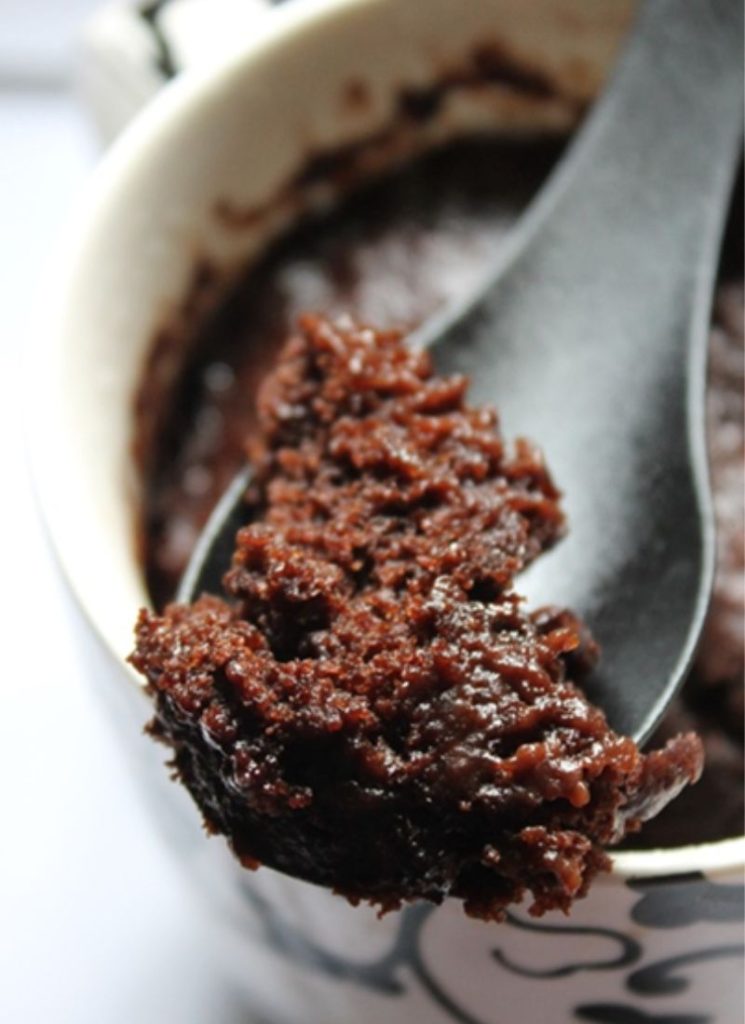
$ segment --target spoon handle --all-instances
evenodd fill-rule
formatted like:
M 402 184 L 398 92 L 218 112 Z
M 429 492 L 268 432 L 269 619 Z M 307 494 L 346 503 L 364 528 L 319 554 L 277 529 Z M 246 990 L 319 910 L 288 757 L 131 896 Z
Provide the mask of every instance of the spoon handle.
M 690 298 L 706 307 L 742 126 L 743 58 L 743 6 L 741 0 L 650 0 L 642 1 L 638 24 L 610 84 L 551 184 L 528 216 L 524 257 L 532 264 L 532 237 L 539 241 L 543 269 L 578 287 L 594 279 L 612 283 L 624 306 L 611 312 L 629 317 L 635 312 L 645 318 L 660 303 L 678 302 L 681 279 L 669 271 L 684 259 L 689 271 Z M 703 323 L 709 312 L 705 307 L 699 311 Z

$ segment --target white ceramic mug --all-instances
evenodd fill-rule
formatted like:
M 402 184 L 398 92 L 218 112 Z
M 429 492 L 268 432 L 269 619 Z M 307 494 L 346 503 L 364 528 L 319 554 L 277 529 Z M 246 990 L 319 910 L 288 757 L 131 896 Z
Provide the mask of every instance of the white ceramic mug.
M 308 156 L 384 134 L 390 144 L 366 157 L 366 176 L 451 136 L 488 128 L 506 132 L 568 130 L 601 83 L 630 17 L 629 0 L 421 0 L 298 0 L 267 18 L 237 55 L 171 85 L 126 131 L 99 166 L 52 279 L 45 358 L 37 371 L 37 398 L 45 412 L 33 444 L 41 502 L 61 564 L 105 651 L 98 667 L 133 713 L 119 713 L 123 730 L 135 732 L 149 712 L 138 681 L 124 665 L 137 608 L 148 601 L 134 539 L 138 480 L 131 454 L 133 400 L 154 333 L 185 296 L 195 259 L 205 256 L 222 269 L 225 282 L 303 209 L 334 201 L 333 187 L 311 182 L 286 203 L 280 199 Z M 159 767 L 142 775 L 160 823 L 215 908 L 226 955 L 258 1019 L 269 1024 L 413 1024 L 592 1021 L 609 1024 L 740 1022 L 744 843 L 740 839 L 667 851 L 617 854 L 612 875 L 600 879 L 568 918 L 553 913 L 535 921 L 517 908 L 501 926 L 469 920 L 455 900 L 436 908 L 421 903 L 379 920 L 370 908 L 353 908 L 328 892 L 264 869 L 249 874 L 232 861 L 221 839 L 205 839 L 197 813 Z M 396 125 L 394 112 L 401 87 L 425 88 L 448 68 L 458 67 L 485 38 L 554 84 L 551 96 L 526 96 L 507 81 L 449 98 L 427 123 Z M 264 213 L 229 231 L 214 211 L 217 199 Z M 345 102 L 349 83 L 363 81 L 367 100 L 363 107 Z

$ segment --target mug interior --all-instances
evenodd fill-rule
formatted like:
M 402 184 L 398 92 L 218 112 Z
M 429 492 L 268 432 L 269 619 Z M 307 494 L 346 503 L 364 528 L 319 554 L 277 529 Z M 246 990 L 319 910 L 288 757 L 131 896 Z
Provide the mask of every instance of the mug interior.
M 446 104 L 436 119 L 398 133 L 380 163 L 385 166 L 455 135 L 498 127 L 503 132 L 566 131 L 599 88 L 632 13 L 632 0 L 597 0 L 592 6 L 577 0 L 482 0 L 474 5 L 457 0 L 428 0 L 427 4 L 403 4 L 398 0 L 306 0 L 279 9 L 240 52 L 219 67 L 207 68 L 171 84 L 114 145 L 97 169 L 51 278 L 52 299 L 45 334 L 49 341 L 41 381 L 33 387 L 47 413 L 33 437 L 37 481 L 44 513 L 63 568 L 92 624 L 120 664 L 130 651 L 136 610 L 148 602 L 136 538 L 139 474 L 132 455 L 133 405 L 154 333 L 179 308 L 198 258 L 219 267 L 224 285 L 303 210 L 334 201 L 333 189 L 318 183 L 285 203 L 273 203 L 311 155 L 376 136 L 390 126 L 401 88 L 422 88 L 461 65 L 474 46 L 489 38 L 500 52 L 538 71 L 556 85 L 554 97 L 519 96 L 508 85 Z M 737 839 L 697 847 L 615 855 L 616 873 L 638 876 L 727 870 L 745 858 L 745 840 Z M 263 211 L 235 231 L 216 215 L 216 202 L 226 200 L 242 209 Z M 365 84 L 365 107 L 347 103 L 350 83 Z

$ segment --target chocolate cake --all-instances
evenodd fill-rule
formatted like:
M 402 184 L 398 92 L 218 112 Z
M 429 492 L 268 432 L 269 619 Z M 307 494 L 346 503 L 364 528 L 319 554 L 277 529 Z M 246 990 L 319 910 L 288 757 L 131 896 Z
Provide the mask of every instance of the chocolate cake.
M 246 866 L 263 863 L 389 910 L 408 900 L 458 897 L 470 915 L 499 920 L 506 906 L 531 893 L 533 914 L 569 906 L 610 863 L 604 848 L 632 832 L 700 774 L 703 751 L 694 734 L 676 736 L 662 749 L 643 755 L 630 738 L 617 735 L 582 693 L 581 682 L 598 651 L 582 624 L 567 610 L 527 609 L 512 585 L 523 568 L 560 538 L 565 526 L 556 488 L 538 450 L 527 441 L 504 442 L 494 410 L 468 407 L 464 377 L 436 377 L 427 354 L 407 349 L 402 334 L 306 315 L 260 391 L 259 428 L 252 445 L 255 477 L 247 495 L 247 525 L 239 531 L 223 598 L 205 595 L 192 606 L 169 605 L 161 615 L 141 612 L 132 662 L 145 676 L 157 710 L 150 730 L 172 748 L 174 769 L 195 798 L 211 831 L 224 834 Z

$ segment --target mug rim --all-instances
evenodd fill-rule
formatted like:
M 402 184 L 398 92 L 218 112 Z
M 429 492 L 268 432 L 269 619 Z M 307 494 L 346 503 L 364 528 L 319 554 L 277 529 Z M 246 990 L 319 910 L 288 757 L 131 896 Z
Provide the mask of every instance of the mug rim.
M 42 293 L 53 296 L 42 325 L 50 343 L 62 349 L 61 313 L 88 237 L 132 168 L 160 143 L 162 128 L 188 120 L 202 102 L 208 102 L 264 50 L 287 44 L 295 34 L 361 7 L 382 7 L 396 0 L 298 0 L 273 10 L 271 17 L 259 19 L 256 33 L 225 57 L 185 71 L 167 83 L 111 144 L 88 176 L 85 193 L 74 206 L 65 231 L 61 234 Z M 640 851 L 609 851 L 613 865 L 612 874 L 598 878 L 599 883 L 620 879 L 677 876 L 705 871 L 711 877 L 745 866 L 745 835 L 712 842 Z M 95 611 L 76 585 L 74 565 L 81 555 L 68 552 L 58 531 L 53 505 L 43 499 L 45 473 L 41 432 L 31 429 L 28 433 L 32 477 L 41 516 L 55 556 L 72 594 L 92 629 L 127 678 L 129 684 L 143 690 L 143 684 L 132 668 L 120 661 L 120 654 L 97 620 Z M 33 368 L 36 389 L 40 384 L 52 397 L 56 389 L 50 362 Z

